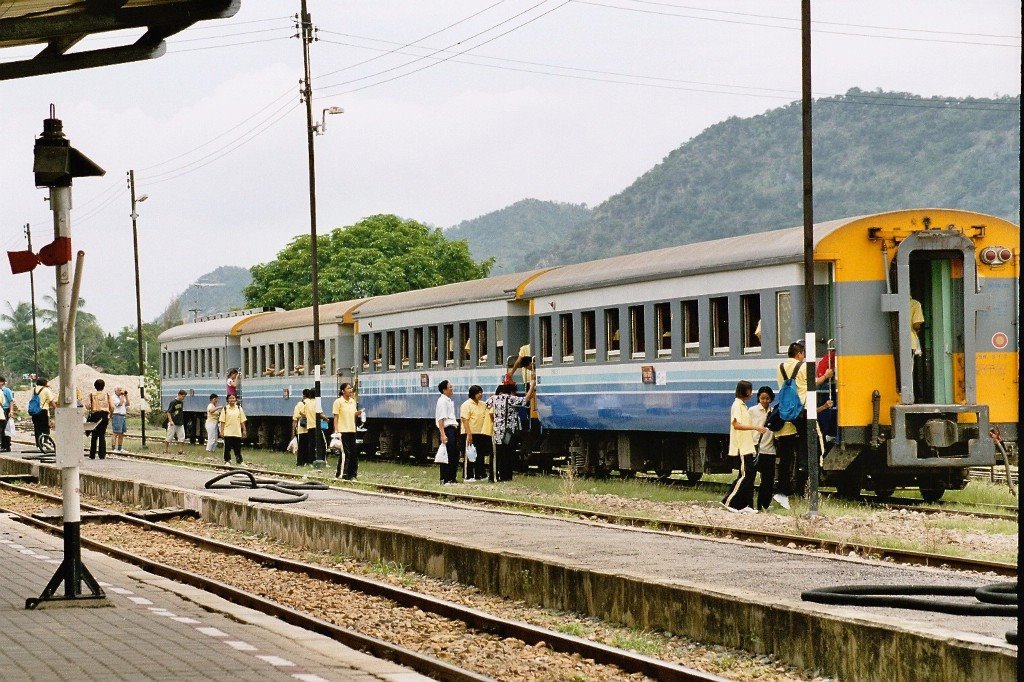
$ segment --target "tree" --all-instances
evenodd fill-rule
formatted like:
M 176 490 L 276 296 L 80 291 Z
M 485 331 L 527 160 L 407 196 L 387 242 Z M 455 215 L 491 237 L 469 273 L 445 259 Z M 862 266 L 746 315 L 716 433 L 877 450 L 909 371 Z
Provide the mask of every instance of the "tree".
M 403 220 L 393 214 L 371 216 L 349 227 L 334 229 L 330 234 L 318 237 L 318 260 L 321 303 L 384 295 L 486 277 L 493 263 L 493 258 L 475 263 L 464 240 L 450 241 L 440 231 L 413 220 Z M 277 306 L 290 309 L 311 305 L 309 235 L 304 235 L 295 239 L 279 252 L 275 260 L 252 268 L 252 283 L 244 289 L 247 306 Z
M 0 334 L 0 351 L 4 376 L 13 383 L 23 375 L 34 371 L 32 312 L 30 302 L 20 302 L 15 306 L 6 301 L 7 313 L 0 313 L 0 325 L 4 326 Z

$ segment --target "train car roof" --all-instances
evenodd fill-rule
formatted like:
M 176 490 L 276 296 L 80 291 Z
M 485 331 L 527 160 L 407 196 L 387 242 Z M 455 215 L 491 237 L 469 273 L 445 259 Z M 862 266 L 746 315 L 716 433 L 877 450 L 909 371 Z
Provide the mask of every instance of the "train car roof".
M 380 315 L 470 303 L 515 299 L 521 287 L 536 277 L 548 271 L 546 268 L 473 280 L 372 298 L 353 313 L 355 317 L 364 318 Z
M 709 241 L 677 246 L 557 267 L 523 286 L 522 298 L 530 298 L 586 288 L 595 288 L 734 269 L 738 266 L 757 267 L 778 264 L 802 262 L 803 252 L 803 226 L 741 235 Z M 845 225 L 861 218 L 855 217 L 819 223 L 814 226 L 815 243 Z
M 247 320 L 238 326 L 237 332 L 247 334 L 303 327 L 313 327 L 312 306 L 288 311 L 281 311 L 249 320 Z M 360 299 L 323 304 L 319 305 L 319 318 L 321 327 L 351 320 L 351 313 L 369 299 Z
M 229 336 L 235 334 L 235 327 L 247 321 L 260 317 L 272 315 L 275 311 L 239 311 L 201 320 L 196 322 L 189 322 L 169 328 L 158 336 L 158 342 L 162 343 L 185 338 L 207 337 L 214 336 Z

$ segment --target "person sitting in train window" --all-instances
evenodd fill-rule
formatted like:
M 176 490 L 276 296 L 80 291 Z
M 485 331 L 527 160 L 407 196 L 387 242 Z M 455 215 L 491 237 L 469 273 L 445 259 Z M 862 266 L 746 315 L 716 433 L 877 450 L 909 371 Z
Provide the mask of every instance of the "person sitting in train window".
M 276 372 L 276 367 L 271 363 L 263 374 L 263 376 L 267 377 L 271 377 L 275 376 Z
M 910 322 L 910 340 L 912 356 L 912 375 L 914 399 L 915 403 L 925 402 L 924 373 L 924 366 L 922 354 L 922 349 L 919 337 L 919 333 L 923 327 L 925 322 L 922 304 L 912 295 L 909 302 Z
M 761 342 L 762 326 L 762 322 L 759 318 L 754 333 L 755 337 Z
M 304 372 L 304 365 L 299 364 L 293 367 L 293 373 L 297 375 L 302 375 Z
M 362 367 L 364 370 L 369 369 L 370 365 L 369 358 L 369 356 L 365 354 L 362 357 Z
M 375 370 L 380 370 L 382 366 L 382 354 L 380 349 L 378 349 L 375 354 L 374 362 L 374 366 Z

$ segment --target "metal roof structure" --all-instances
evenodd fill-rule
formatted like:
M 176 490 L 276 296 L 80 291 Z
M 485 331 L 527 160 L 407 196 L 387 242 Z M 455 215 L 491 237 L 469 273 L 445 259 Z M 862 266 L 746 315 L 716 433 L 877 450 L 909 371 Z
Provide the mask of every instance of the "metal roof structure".
M 378 315 L 472 303 L 516 298 L 518 288 L 546 270 L 541 269 L 524 272 L 501 275 L 483 279 L 473 280 L 372 298 L 352 314 L 358 318 L 366 318 Z
M 246 334 L 302 327 L 312 327 L 312 306 L 299 309 L 277 312 L 245 320 L 237 329 L 237 334 Z M 347 321 L 351 322 L 350 314 L 368 299 L 358 299 L 354 300 L 323 304 L 319 305 L 319 316 L 321 328 Z
M 662 279 L 672 277 L 730 270 L 740 267 L 756 267 L 778 264 L 803 262 L 803 227 L 794 227 L 665 248 L 558 267 L 526 284 L 523 291 L 523 298 L 530 298 L 586 288 L 590 289 Z M 855 217 L 814 224 L 815 243 L 834 231 L 861 218 Z
M 201 21 L 231 17 L 238 12 L 242 0 L 0 0 L 0 48 L 40 45 L 44 46 L 33 58 L 0 63 L 0 80 L 19 78 L 97 67 L 155 58 L 163 55 L 166 49 L 165 39 Z M 144 27 L 146 32 L 131 44 L 67 53 L 82 39 L 93 34 Z
M 229 336 L 234 335 L 234 328 L 241 323 L 257 317 L 274 315 L 274 312 L 248 312 L 237 315 L 228 315 L 186 323 L 169 328 L 160 334 L 157 339 L 159 343 L 163 343 L 183 338 Z

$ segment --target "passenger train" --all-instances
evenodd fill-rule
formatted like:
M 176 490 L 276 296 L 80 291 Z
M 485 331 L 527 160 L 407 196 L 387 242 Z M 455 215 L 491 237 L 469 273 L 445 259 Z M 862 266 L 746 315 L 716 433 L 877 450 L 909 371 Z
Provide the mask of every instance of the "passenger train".
M 380 455 L 422 457 L 436 449 L 438 435 L 432 421 L 438 381 L 449 379 L 460 403 L 472 383 L 493 390 L 523 347 L 533 350 L 538 384 L 536 412 L 545 434 L 528 457 L 543 467 L 562 456 L 587 473 L 683 472 L 694 480 L 706 472 L 727 472 L 728 411 L 738 379 L 772 387 L 790 342 L 803 337 L 804 282 L 802 228 L 796 227 L 322 306 L 319 313 L 326 411 L 343 381 L 353 382 L 369 417 L 366 442 Z M 821 415 L 830 446 L 823 460 L 823 481 L 851 496 L 866 488 L 884 496 L 900 486 L 918 486 L 929 500 L 965 485 L 967 467 L 996 463 L 992 428 L 1012 447 L 1017 439 L 1019 226 L 992 216 L 950 209 L 917 209 L 837 220 L 814 225 L 814 257 L 816 357 L 834 357 L 835 380 L 819 389 L 819 399 L 832 398 L 835 406 Z M 280 448 L 289 440 L 292 408 L 312 381 L 312 313 L 309 309 L 242 311 L 175 327 L 160 336 L 163 405 L 182 387 L 188 392 L 186 411 L 198 423 L 210 392 L 223 393 L 228 368 L 241 369 L 240 395 L 252 424 L 251 439 Z M 920 301 L 925 318 L 921 339 L 919 395 L 914 393 L 914 353 L 910 341 L 910 298 Z

